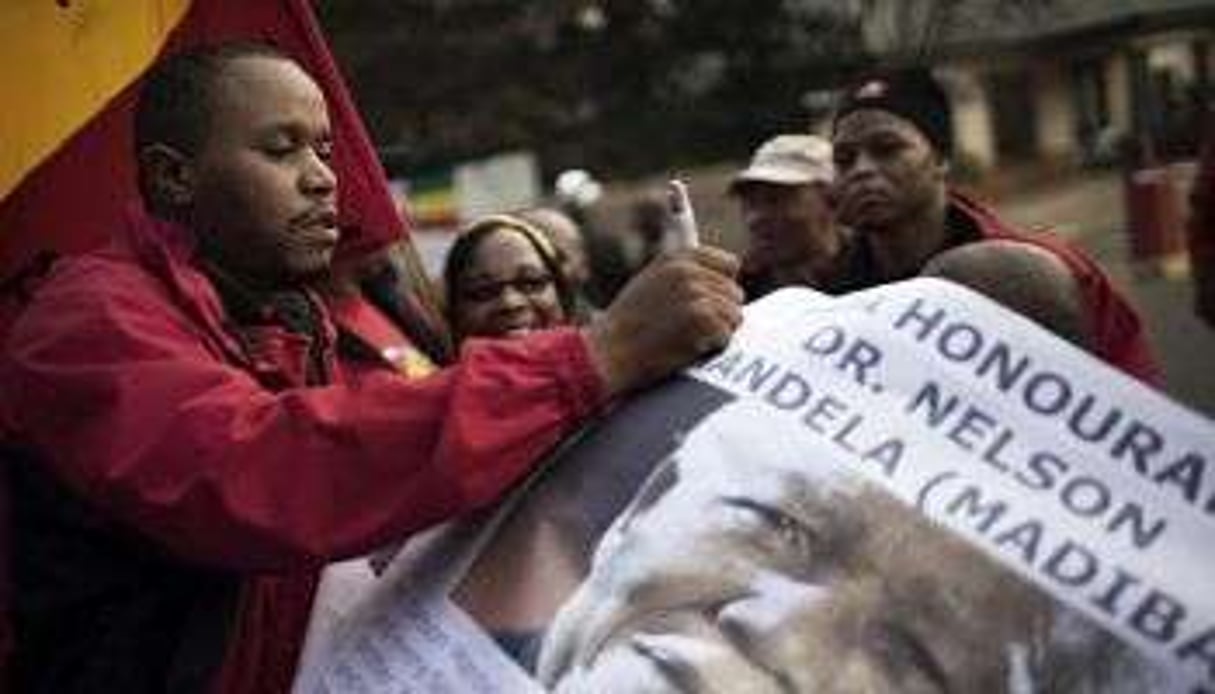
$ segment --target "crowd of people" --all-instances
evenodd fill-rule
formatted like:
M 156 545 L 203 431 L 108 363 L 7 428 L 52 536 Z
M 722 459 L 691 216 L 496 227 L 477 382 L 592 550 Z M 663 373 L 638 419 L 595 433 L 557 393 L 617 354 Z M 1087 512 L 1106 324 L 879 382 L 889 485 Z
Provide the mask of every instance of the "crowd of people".
M 660 381 L 730 340 L 745 301 L 790 284 L 842 293 L 927 273 L 963 282 L 1026 314 L 1143 382 L 1161 383 L 1140 318 L 1094 262 L 1055 236 L 1025 233 L 949 184 L 952 128 L 944 92 L 926 71 L 904 70 L 869 76 L 844 92 L 828 138 L 784 133 L 763 144 L 729 187 L 741 208 L 749 242 L 740 260 L 712 246 L 661 252 L 649 236 L 645 265 L 608 302 L 589 289 L 593 273 L 577 223 L 555 208 L 508 210 L 473 221 L 454 242 L 442 279 L 443 314 L 436 316 L 401 278 L 410 262 L 408 248 L 335 263 L 342 242 L 326 100 L 312 77 L 291 57 L 266 45 L 241 43 L 195 49 L 162 60 L 144 79 L 134 128 L 141 197 L 110 246 L 60 262 L 13 325 L 0 360 L 0 420 L 11 519 L 10 685 L 23 692 L 289 692 L 319 576 L 327 563 L 368 554 L 440 522 L 490 505 L 530 471 L 550 448 L 619 399 Z

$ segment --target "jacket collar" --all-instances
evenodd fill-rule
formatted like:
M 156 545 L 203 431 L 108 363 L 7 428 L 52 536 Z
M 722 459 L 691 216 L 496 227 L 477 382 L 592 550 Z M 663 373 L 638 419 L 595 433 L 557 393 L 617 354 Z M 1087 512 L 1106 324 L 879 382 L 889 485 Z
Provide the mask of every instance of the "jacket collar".
M 227 330 L 227 319 L 219 296 L 211 282 L 199 269 L 196 262 L 197 243 L 193 234 L 183 226 L 152 216 L 142 205 L 131 203 L 125 210 L 124 234 L 116 241 L 125 246 L 141 267 L 155 275 L 168 290 L 174 302 L 193 319 L 205 326 L 208 333 L 219 339 L 224 350 L 244 360 L 239 344 Z
M 202 271 L 197 252 L 197 241 L 193 233 L 181 225 L 155 217 L 140 205 L 132 204 L 125 211 L 124 234 L 116 241 L 130 252 L 138 264 L 158 278 L 167 289 L 173 301 L 193 320 L 201 324 L 228 357 L 243 365 L 254 366 L 247 343 L 248 331 L 234 322 L 212 280 Z M 309 290 L 309 299 L 322 313 L 321 339 L 327 344 L 332 344 L 336 338 L 335 330 L 319 298 Z

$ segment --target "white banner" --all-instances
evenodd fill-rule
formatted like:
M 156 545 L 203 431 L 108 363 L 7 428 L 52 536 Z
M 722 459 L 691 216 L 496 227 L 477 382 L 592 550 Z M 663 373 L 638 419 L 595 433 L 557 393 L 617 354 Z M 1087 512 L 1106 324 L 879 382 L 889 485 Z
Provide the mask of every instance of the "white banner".
M 807 434 L 831 445 L 839 461 L 976 543 L 1004 563 L 1166 664 L 1170 670 L 1188 670 L 1196 682 L 1215 683 L 1215 554 L 1204 551 L 1215 534 L 1215 473 L 1208 474 L 1215 438 L 1211 423 L 982 297 L 945 282 L 925 279 L 876 289 L 833 302 L 816 301 L 804 291 L 790 290 L 772 296 L 762 319 L 750 321 L 730 349 L 692 372 L 705 382 L 766 404 L 773 415 L 794 418 Z
M 807 290 L 783 290 L 747 307 L 746 322 L 729 347 L 670 385 L 633 400 L 557 453 L 553 465 L 486 521 L 471 522 L 410 543 L 391 568 L 306 658 L 296 691 L 412 692 L 457 691 L 663 692 L 978 691 L 1215 691 L 1215 555 L 1205 550 L 1214 534 L 1215 480 L 1206 472 L 1215 444 L 1213 424 L 981 297 L 943 281 L 916 280 L 835 299 Z

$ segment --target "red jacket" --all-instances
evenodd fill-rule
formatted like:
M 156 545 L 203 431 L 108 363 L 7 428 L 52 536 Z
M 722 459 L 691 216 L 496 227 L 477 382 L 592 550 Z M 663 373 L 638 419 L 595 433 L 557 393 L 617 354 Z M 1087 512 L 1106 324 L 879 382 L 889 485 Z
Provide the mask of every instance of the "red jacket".
M 1053 253 L 1070 269 L 1080 288 L 1094 342 L 1093 350 L 1099 358 L 1146 383 L 1160 386 L 1163 376 L 1151 352 L 1144 327 L 1136 311 L 1112 284 L 1098 265 L 1058 236 L 1044 233 L 1029 233 L 1015 229 L 1002 221 L 989 209 L 963 194 L 950 192 L 950 206 L 966 217 L 977 229 L 982 238 L 1015 240 L 1033 244 Z
M 13 439 L 36 450 L 56 478 L 109 517 L 135 529 L 186 562 L 218 568 L 245 577 L 217 689 L 224 692 L 281 692 L 289 688 L 310 608 L 318 568 L 326 562 L 367 552 L 449 517 L 488 504 L 525 473 L 560 437 L 606 402 L 605 389 L 590 360 L 584 337 L 572 330 L 558 330 L 516 341 L 472 344 L 457 365 L 425 379 L 410 382 L 387 370 L 345 371 L 328 353 L 332 386 L 297 387 L 307 337 L 271 330 L 250 349 L 225 326 L 225 315 L 212 284 L 191 265 L 192 243 L 182 229 L 133 213 L 125 239 L 106 250 L 62 263 L 13 328 L 0 367 L 0 420 Z
M 1195 296 L 1195 307 L 1197 314 L 1211 326 L 1215 328 L 1215 113 L 1210 113 L 1207 119 L 1205 137 L 1198 170 L 1190 192 L 1190 211 L 1187 234 Z

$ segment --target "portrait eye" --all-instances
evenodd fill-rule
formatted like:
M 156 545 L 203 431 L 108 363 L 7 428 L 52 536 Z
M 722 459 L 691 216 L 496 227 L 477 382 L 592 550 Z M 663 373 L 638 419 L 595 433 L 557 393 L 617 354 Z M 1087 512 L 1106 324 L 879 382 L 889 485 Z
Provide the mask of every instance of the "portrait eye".
M 769 522 L 774 527 L 778 537 L 784 544 L 793 548 L 803 555 L 809 555 L 818 544 L 816 534 L 799 521 L 787 515 L 777 512 Z
M 811 558 L 818 547 L 822 547 L 822 539 L 817 531 L 795 517 L 776 508 L 748 499 L 733 498 L 727 499 L 727 503 L 758 520 L 769 537 L 776 540 L 784 547 L 790 550 L 797 556 L 803 558 Z

